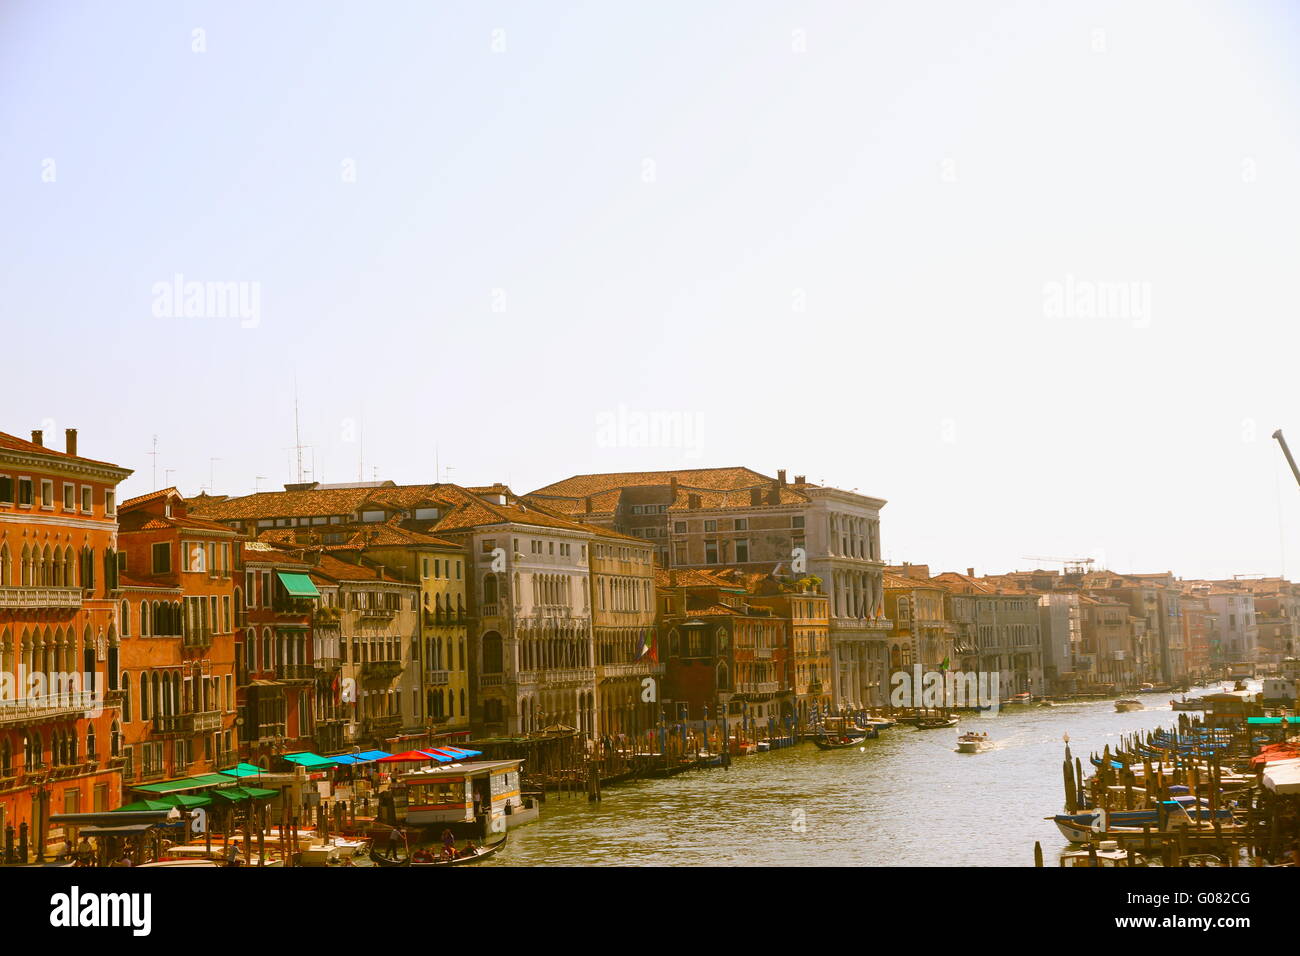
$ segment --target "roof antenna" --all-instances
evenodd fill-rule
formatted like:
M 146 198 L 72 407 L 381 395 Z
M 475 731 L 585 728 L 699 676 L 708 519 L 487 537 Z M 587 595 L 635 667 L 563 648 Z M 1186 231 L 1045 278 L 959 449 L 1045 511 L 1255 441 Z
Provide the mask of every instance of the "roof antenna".
M 303 447 L 301 442 L 297 377 L 295 373 L 294 384 L 294 408 L 295 430 L 295 443 L 297 474 L 297 481 L 300 485 L 303 481 L 303 457 L 302 453 Z

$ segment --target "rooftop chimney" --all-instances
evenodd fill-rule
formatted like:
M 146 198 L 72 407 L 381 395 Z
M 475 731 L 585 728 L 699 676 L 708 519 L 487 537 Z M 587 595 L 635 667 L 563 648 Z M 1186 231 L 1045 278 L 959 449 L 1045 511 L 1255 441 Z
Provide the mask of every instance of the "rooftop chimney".
M 670 491 L 675 501 L 678 489 L 678 479 L 676 475 L 672 475 L 670 478 Z
M 973 567 L 967 567 L 967 577 L 975 577 L 975 572 Z
M 585 507 L 585 512 L 589 514 L 593 512 L 592 500 L 590 496 L 588 496 L 584 499 Z
M 31 442 L 36 445 L 43 446 L 43 430 L 31 430 Z
M 688 507 L 692 509 L 698 509 L 701 504 L 701 497 L 697 494 L 690 494 L 688 497 Z
M 71 456 L 77 456 L 77 430 L 71 428 L 65 429 L 66 441 L 66 453 Z

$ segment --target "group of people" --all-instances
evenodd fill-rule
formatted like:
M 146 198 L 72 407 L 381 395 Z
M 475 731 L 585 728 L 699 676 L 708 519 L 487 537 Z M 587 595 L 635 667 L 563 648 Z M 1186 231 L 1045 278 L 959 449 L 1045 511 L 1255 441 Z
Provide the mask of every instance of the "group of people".
M 73 865 L 77 867 L 97 867 L 97 853 L 95 847 L 87 837 L 83 835 L 77 845 L 73 853 Z M 115 867 L 130 867 L 135 866 L 130 847 L 124 846 L 121 851 L 109 865 Z
M 411 863 L 428 864 L 438 862 L 447 862 L 458 859 L 473 856 L 479 849 L 473 840 L 467 840 L 465 846 L 458 850 L 456 837 L 450 828 L 445 828 L 441 836 L 441 852 L 435 855 L 433 848 L 421 846 L 410 854 Z M 390 831 L 387 855 L 389 859 L 398 859 L 397 848 L 405 842 L 400 830 L 395 828 Z

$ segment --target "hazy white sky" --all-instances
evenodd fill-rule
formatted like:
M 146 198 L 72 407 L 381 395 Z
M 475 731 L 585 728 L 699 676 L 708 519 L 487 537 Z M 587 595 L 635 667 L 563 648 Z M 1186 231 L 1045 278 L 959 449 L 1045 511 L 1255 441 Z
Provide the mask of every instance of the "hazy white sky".
M 1170 570 L 1193 576 L 1300 569 L 1300 494 L 1268 434 L 1281 425 L 1300 443 L 1300 408 L 1294 399 L 1300 192 L 1297 14 L 1283 3 L 962 3 L 335 4 L 331 3 L 9 3 L 0 9 L 0 257 L 5 368 L 0 430 L 80 428 L 82 452 L 136 468 L 124 495 L 150 490 L 158 436 L 157 482 L 238 494 L 292 480 L 294 379 L 298 382 L 307 462 L 324 481 L 380 477 L 472 483 L 506 480 L 520 493 L 577 472 L 741 464 L 796 474 L 888 498 L 882 534 L 887 558 L 983 572 L 1033 566 L 1026 556 L 1095 555 L 1117 570 Z M 243 283 L 254 320 L 160 310 L 158 286 L 186 282 Z M 642 433 L 643 415 L 669 428 Z

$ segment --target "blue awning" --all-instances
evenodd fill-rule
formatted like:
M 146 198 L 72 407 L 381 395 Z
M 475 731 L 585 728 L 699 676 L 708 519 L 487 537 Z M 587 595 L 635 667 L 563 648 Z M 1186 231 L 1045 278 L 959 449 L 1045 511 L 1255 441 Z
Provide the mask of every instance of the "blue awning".
M 483 755 L 480 751 L 466 749 L 457 747 L 444 746 L 437 749 L 454 754 L 464 757 Z
M 326 758 L 330 761 L 340 765 L 352 765 L 373 762 L 391 754 L 380 750 L 372 750 L 354 754 L 346 754 L 334 755 Z

